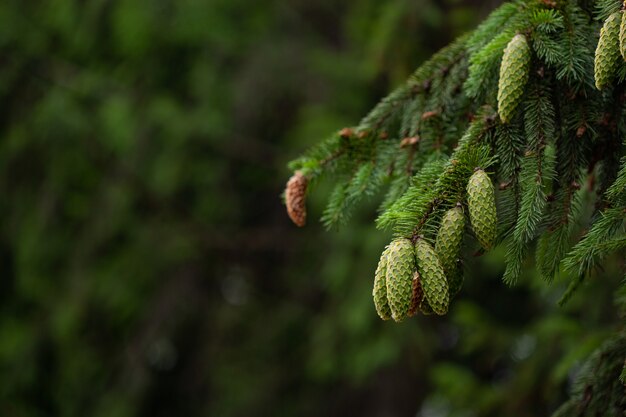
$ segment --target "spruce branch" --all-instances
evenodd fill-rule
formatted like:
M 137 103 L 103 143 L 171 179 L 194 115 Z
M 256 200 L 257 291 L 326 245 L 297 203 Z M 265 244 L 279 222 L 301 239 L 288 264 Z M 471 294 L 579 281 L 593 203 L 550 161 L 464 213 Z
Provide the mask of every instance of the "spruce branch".
M 354 207 L 363 199 L 383 193 L 376 227 L 392 230 L 397 237 L 433 241 L 445 212 L 459 203 L 466 204 L 468 180 L 476 168 L 487 169 L 489 182 L 496 181 L 497 243 L 507 244 L 505 283 L 512 284 L 518 280 L 525 259 L 534 242 L 537 267 L 544 279 L 551 280 L 561 268 L 574 277 L 564 298 L 570 297 L 590 273 L 611 254 L 624 250 L 623 214 L 626 209 L 626 98 L 622 84 L 626 77 L 626 65 L 620 65 L 615 78 L 606 78 L 606 91 L 598 91 L 594 85 L 594 57 L 599 29 L 606 18 L 620 11 L 620 1 L 586 1 L 518 0 L 499 7 L 474 31 L 458 39 L 420 66 L 407 81 L 384 98 L 357 126 L 341 130 L 289 165 L 304 174 L 312 185 L 324 175 L 331 175 L 336 184 L 321 220 L 329 227 L 345 223 Z M 501 62 L 507 44 L 511 47 L 505 63 Z M 590 230 L 583 236 L 578 231 L 587 224 Z M 524 61 L 521 73 L 512 64 Z M 498 96 L 499 114 L 493 110 Z

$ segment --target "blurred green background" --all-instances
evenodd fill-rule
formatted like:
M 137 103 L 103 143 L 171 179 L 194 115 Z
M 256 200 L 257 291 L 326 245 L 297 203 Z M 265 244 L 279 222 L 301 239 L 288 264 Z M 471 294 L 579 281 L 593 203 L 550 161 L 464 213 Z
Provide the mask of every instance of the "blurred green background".
M 445 318 L 419 317 L 398 325 L 378 320 L 371 299 L 372 274 L 388 235 L 373 228 L 376 200 L 364 205 L 344 230 L 326 232 L 318 222 L 331 182 L 321 183 L 309 199 L 309 226 L 299 230 L 289 222 L 279 197 L 289 173 L 285 163 L 334 130 L 355 124 L 380 98 L 406 78 L 419 63 L 460 34 L 474 27 L 499 2 L 407 0 L 292 0 L 70 0 L 42 1 L 2 0 L 0 9 L 0 416 L 87 416 L 110 417 L 145 416 L 546 416 L 564 400 L 576 366 L 620 320 L 610 302 L 618 280 L 617 266 L 607 266 L 604 280 L 593 281 L 563 310 L 555 305 L 567 281 L 547 285 L 536 278 L 531 267 L 520 285 L 510 290 L 501 283 L 503 253 L 471 260 L 465 287 Z

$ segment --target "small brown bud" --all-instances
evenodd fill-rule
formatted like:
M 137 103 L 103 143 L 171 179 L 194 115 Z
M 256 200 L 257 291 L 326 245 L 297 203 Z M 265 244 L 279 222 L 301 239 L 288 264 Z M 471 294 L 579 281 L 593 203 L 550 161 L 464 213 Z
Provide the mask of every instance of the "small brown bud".
M 419 142 L 419 137 L 409 137 L 402 139 L 402 141 L 400 143 L 400 147 L 402 148 L 415 145 L 416 144 Z
M 438 110 L 434 110 L 425 112 L 421 115 L 421 119 L 424 120 L 434 117 L 440 114 L 440 111 Z
M 379 138 L 382 140 L 384 140 L 388 139 L 389 135 L 388 132 L 384 131 L 379 134 Z
M 353 135 L 353 131 L 351 128 L 347 127 L 342 129 L 341 129 L 339 133 L 340 137 L 344 139 L 348 139 Z
M 287 212 L 290 218 L 297 226 L 302 227 L 306 224 L 306 191 L 308 183 L 308 179 L 299 171 L 296 171 L 287 183 L 285 191 L 285 197 Z
M 557 6 L 557 2 L 553 0 L 541 0 L 539 1 L 548 7 L 551 8 L 556 8 Z
M 367 130 L 362 130 L 364 131 L 360 131 L 357 136 L 358 136 L 359 139 L 364 139 L 368 137 L 370 132 Z
M 576 133 L 576 135 L 578 138 L 582 137 L 585 133 L 587 129 L 586 125 L 580 125 L 577 130 Z

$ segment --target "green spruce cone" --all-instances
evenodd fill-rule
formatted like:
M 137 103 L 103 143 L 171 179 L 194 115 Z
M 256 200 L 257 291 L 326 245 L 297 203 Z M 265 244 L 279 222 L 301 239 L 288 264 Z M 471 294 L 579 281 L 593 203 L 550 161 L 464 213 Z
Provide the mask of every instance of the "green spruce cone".
M 497 99 L 498 103 L 498 112 L 503 123 L 507 123 L 512 119 L 524 93 L 524 89 L 528 81 L 530 68 L 531 52 L 530 48 L 524 35 L 517 33 L 511 40 L 506 47 L 503 54 L 500 70 Z
M 413 279 L 415 268 L 415 258 L 414 249 L 410 240 L 403 238 L 399 238 L 391 242 L 388 248 L 386 280 L 386 286 L 388 302 L 393 320 L 397 322 L 402 321 L 408 314 L 413 296 Z
M 413 280 L 411 305 L 408 312 L 408 317 L 412 317 L 417 314 L 420 304 L 423 299 L 423 290 L 419 273 L 416 269 L 413 276 Z
M 449 286 L 449 291 L 451 299 L 458 294 L 462 287 L 464 280 L 464 276 L 463 267 L 461 259 L 456 259 L 455 266 L 450 272 L 446 272 Z
M 435 251 L 431 245 L 423 239 L 418 239 L 415 246 L 415 252 L 417 260 L 417 268 L 421 278 L 421 282 L 424 293 L 424 297 L 428 300 L 428 304 L 436 314 L 442 315 L 447 313 L 449 304 L 449 292 L 448 283 L 443 269 Z
M 601 90 L 611 83 L 615 76 L 619 61 L 620 49 L 620 32 L 621 12 L 615 12 L 608 17 L 600 31 L 600 36 L 595 53 L 594 68 L 595 83 L 597 88 Z
M 387 268 L 388 246 L 383 252 L 380 258 L 375 274 L 374 285 L 372 294 L 376 310 L 380 318 L 384 320 L 388 320 L 392 317 L 390 308 L 388 302 L 386 284 L 386 274 Z
M 445 273 L 449 277 L 451 272 L 455 269 L 461 248 L 465 224 L 465 219 L 461 205 L 457 206 L 447 211 L 442 218 L 436 240 L 435 246 L 435 250 L 443 268 Z
M 497 219 L 494 189 L 492 182 L 486 173 L 481 169 L 477 169 L 469 179 L 467 187 L 469 216 L 474 233 L 479 242 L 485 250 L 490 250 L 495 243 L 497 235 Z
M 622 55 L 622 59 L 623 57 L 626 61 L 626 14 L 622 10 L 622 15 L 621 22 L 619 28 L 619 50 Z

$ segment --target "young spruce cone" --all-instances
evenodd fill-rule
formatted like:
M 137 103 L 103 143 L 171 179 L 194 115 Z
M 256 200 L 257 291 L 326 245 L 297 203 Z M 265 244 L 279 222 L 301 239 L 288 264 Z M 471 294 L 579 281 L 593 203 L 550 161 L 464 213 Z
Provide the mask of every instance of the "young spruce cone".
M 615 12 L 608 17 L 600 31 L 600 36 L 595 53 L 594 68 L 595 83 L 597 88 L 601 90 L 612 82 L 615 75 L 619 60 L 620 50 L 620 30 L 621 12 Z
M 450 297 L 452 299 L 461 290 L 464 280 L 464 276 L 463 265 L 461 259 L 457 259 L 454 267 L 450 272 L 446 271 L 446 276 L 448 280 Z
M 375 274 L 374 285 L 372 294 L 376 310 L 380 318 L 384 320 L 389 320 L 392 316 L 388 301 L 386 285 L 386 277 L 389 246 L 383 252 L 380 258 Z
M 463 278 L 463 271 L 460 267 L 459 257 L 461 248 L 465 225 L 465 218 L 460 203 L 458 206 L 447 211 L 442 219 L 438 233 L 435 246 L 435 250 L 446 275 L 449 287 L 450 298 L 456 295 L 462 286 Z
M 620 52 L 624 60 L 626 60 L 626 13 L 622 11 L 621 14 L 621 21 L 619 35 L 619 40 Z
M 522 98 L 526 84 L 529 78 L 531 51 L 525 36 L 521 34 L 517 34 L 511 40 L 505 48 L 500 68 L 499 80 L 497 97 L 498 105 L 498 113 L 502 122 L 507 123 L 511 120 Z
M 444 272 L 440 262 L 432 246 L 423 239 L 418 239 L 415 245 L 415 252 L 417 260 L 417 268 L 420 274 L 424 295 L 427 300 L 429 305 L 436 314 L 441 315 L 446 314 L 448 310 L 449 300 L 449 292 L 448 283 Z
M 391 242 L 388 248 L 386 283 L 387 295 L 389 306 L 391 310 L 393 320 L 397 322 L 402 321 L 407 315 L 410 308 L 413 295 L 413 279 L 415 268 L 415 257 L 413 245 L 410 240 L 403 238 L 398 238 Z
M 441 221 L 440 227 L 437 236 L 435 246 L 435 250 L 447 276 L 456 269 L 456 264 L 461 248 L 465 224 L 465 218 L 462 209 L 460 205 L 447 211 Z
M 296 171 L 287 183 L 285 193 L 285 198 L 287 210 L 289 217 L 297 226 L 302 227 L 306 224 L 306 192 L 308 181 L 306 177 L 299 171 Z
M 497 235 L 497 219 L 494 189 L 493 185 L 489 177 L 482 169 L 477 169 L 470 178 L 467 185 L 468 207 L 471 224 L 477 239 L 485 250 L 490 250 L 495 243 Z

